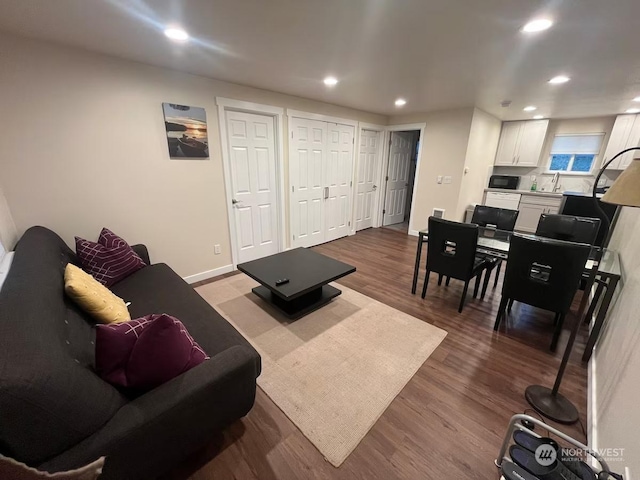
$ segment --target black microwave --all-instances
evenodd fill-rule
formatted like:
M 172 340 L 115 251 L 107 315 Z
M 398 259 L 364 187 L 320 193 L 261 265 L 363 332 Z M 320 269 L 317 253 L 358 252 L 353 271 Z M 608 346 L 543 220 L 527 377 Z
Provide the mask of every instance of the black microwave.
M 504 189 L 517 190 L 519 186 L 520 180 L 520 176 L 502 175 L 491 175 L 489 183 L 489 188 L 497 188 Z

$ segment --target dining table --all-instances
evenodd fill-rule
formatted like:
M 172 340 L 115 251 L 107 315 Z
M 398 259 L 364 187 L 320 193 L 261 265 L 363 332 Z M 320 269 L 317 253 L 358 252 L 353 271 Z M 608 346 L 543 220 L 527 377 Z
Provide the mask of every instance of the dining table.
M 621 269 L 619 256 L 616 251 L 593 245 L 584 269 L 584 275 L 588 276 L 593 269 L 597 269 L 594 295 L 588 310 L 586 317 L 591 324 L 589 335 L 582 359 L 586 362 L 590 357 L 604 324 L 617 287 L 621 279 Z M 550 239 L 532 234 L 501 230 L 489 226 L 485 227 L 479 226 L 478 231 L 477 253 L 490 255 L 508 261 L 510 241 L 513 235 L 518 235 L 533 239 Z M 418 231 L 418 240 L 411 293 L 416 293 L 423 247 L 428 243 L 428 229 Z M 596 263 L 600 250 L 602 250 L 602 259 Z M 595 320 L 590 321 L 595 313 Z

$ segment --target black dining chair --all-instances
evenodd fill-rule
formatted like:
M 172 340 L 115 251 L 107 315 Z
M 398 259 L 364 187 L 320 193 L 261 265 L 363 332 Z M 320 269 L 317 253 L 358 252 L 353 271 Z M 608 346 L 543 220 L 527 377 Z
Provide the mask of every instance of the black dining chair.
M 592 218 L 558 214 L 541 214 L 535 235 L 553 239 L 587 244 L 593 245 L 597 237 L 600 227 L 602 221 L 598 218 Z
M 514 234 L 510 241 L 509 257 L 503 283 L 502 296 L 495 323 L 494 330 L 498 329 L 507 309 L 507 304 L 513 300 L 551 311 L 555 313 L 555 329 L 550 347 L 551 351 L 555 351 L 565 316 L 569 312 L 574 297 L 578 289 L 579 282 L 591 249 L 591 245 L 541 238 L 529 238 Z
M 474 210 L 471 223 L 476 224 L 482 227 L 493 227 L 500 230 L 513 232 L 520 211 L 516 210 L 506 209 L 481 205 L 477 205 Z M 497 286 L 499 278 L 502 263 L 502 259 L 493 255 L 483 253 L 482 255 L 487 259 L 487 266 L 481 298 L 484 298 L 488 285 L 491 273 L 495 268 L 496 272 L 494 282 L 494 288 Z
M 476 278 L 474 293 L 474 299 L 478 293 L 482 271 L 486 268 L 487 262 L 483 257 L 476 255 L 478 235 L 478 226 L 473 224 L 467 224 L 445 220 L 440 218 L 430 217 L 428 221 L 428 247 L 426 265 L 426 273 L 421 297 L 425 299 L 430 273 L 434 272 L 439 274 L 438 285 L 441 285 L 443 276 L 448 277 L 447 286 L 450 278 L 458 279 L 464 281 L 464 287 L 458 311 L 462 312 L 466 297 L 470 280 Z

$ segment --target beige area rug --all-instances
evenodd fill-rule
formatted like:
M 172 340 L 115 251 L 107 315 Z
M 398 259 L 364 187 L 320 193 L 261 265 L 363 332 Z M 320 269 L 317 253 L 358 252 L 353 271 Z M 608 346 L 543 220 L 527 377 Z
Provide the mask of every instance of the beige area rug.
M 296 321 L 290 321 L 250 292 L 257 283 L 244 275 L 236 275 L 195 289 L 246 337 L 262 356 L 262 372 L 257 382 L 260 387 L 316 447 L 332 465 L 338 467 L 356 447 L 420 367 L 446 336 L 447 332 L 340 285 L 336 286 L 344 292 L 326 306 Z

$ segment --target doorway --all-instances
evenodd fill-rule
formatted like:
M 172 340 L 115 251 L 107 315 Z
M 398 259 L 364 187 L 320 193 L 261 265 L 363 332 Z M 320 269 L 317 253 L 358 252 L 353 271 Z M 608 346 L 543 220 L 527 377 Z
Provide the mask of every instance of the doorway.
M 352 202 L 353 176 L 353 162 L 355 126 L 345 123 L 333 122 L 330 117 L 325 117 L 293 113 L 289 118 L 290 137 L 289 144 L 290 221 L 292 238 L 291 248 L 313 246 L 340 238 L 348 235 L 351 227 L 350 215 Z
M 355 227 L 356 231 L 379 226 L 378 216 L 380 191 L 380 181 L 384 134 L 384 127 L 377 127 L 373 126 L 369 128 L 363 127 L 360 131 L 360 144 L 356 180 L 356 194 Z
M 389 158 L 385 180 L 385 189 L 382 226 L 408 233 L 414 186 L 415 181 L 420 140 L 420 130 L 409 130 L 405 131 L 391 131 L 389 146 Z
M 222 144 L 226 195 L 227 193 L 233 266 L 277 253 L 283 250 L 283 231 L 282 150 L 282 109 L 274 107 L 226 99 L 217 98 Z

